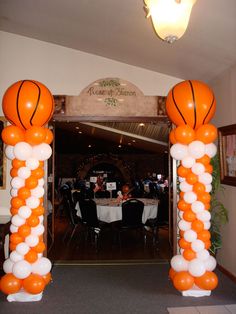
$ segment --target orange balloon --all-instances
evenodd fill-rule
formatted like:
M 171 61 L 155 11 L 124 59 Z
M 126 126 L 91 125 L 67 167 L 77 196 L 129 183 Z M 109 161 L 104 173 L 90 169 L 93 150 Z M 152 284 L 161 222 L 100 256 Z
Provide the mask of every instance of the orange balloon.
M 1 290 L 4 294 L 8 295 L 9 294 L 13 294 L 19 292 L 19 291 L 21 288 L 22 284 L 22 280 L 15 277 L 12 273 L 8 273 L 3 276 L 0 281 Z
M 211 206 L 210 203 L 206 203 L 204 204 L 205 210 L 209 210 Z
M 169 273 L 169 277 L 173 282 L 174 276 L 175 276 L 177 272 L 172 268 L 170 268 Z
M 214 125 L 210 124 L 204 124 L 197 129 L 196 134 L 196 140 L 199 140 L 206 144 L 208 144 L 214 142 L 217 137 L 217 129 Z
M 13 177 L 17 177 L 18 175 L 18 169 L 16 168 L 11 168 L 10 172 L 10 176 Z
M 210 164 L 209 164 L 205 166 L 205 172 L 207 172 L 211 174 L 212 174 L 213 170 L 213 166 Z
M 37 187 L 38 185 L 38 180 L 35 176 L 31 176 L 25 180 L 25 187 L 29 189 L 33 189 Z
M 36 253 L 33 249 L 30 249 L 27 254 L 24 255 L 24 259 L 30 263 L 33 263 L 37 261 L 38 257 L 37 251 Z
M 198 159 L 196 159 L 196 163 L 197 162 L 201 163 L 205 166 L 209 164 L 211 159 L 208 155 L 205 154 L 204 156 Z
M 43 243 L 45 242 L 40 241 L 37 245 L 32 248 L 35 252 L 39 253 L 43 253 L 43 252 L 46 248 L 45 244 Z
M 203 230 L 201 231 L 197 234 L 197 238 L 203 241 L 204 242 L 209 241 L 211 237 L 211 235 L 209 231 L 207 230 Z
M 24 205 L 25 205 L 25 201 L 22 199 L 18 197 L 13 197 L 11 200 L 11 206 L 18 209 L 19 208 Z
M 190 171 L 190 169 L 189 168 L 185 168 L 185 167 L 181 165 L 177 168 L 177 172 L 178 176 L 182 177 L 186 177 L 187 175 Z
M 42 178 L 44 175 L 44 169 L 43 171 L 42 167 L 39 166 L 39 167 L 31 171 L 32 176 L 33 176 L 38 179 Z
M 33 209 L 32 210 L 32 214 L 36 216 L 40 216 L 44 214 L 45 210 L 43 206 L 38 206 L 37 208 Z
M 25 138 L 26 142 L 27 142 L 32 145 L 36 145 L 40 144 L 44 142 L 46 138 L 46 129 L 42 127 L 38 126 L 34 126 L 25 131 Z
M 205 203 L 209 203 L 211 199 L 211 195 L 207 192 L 204 192 L 197 195 L 197 200 L 200 201 L 205 204 Z
M 30 197 L 31 195 L 31 193 L 29 189 L 25 187 L 21 187 L 18 191 L 18 197 L 24 200 Z
M 178 126 L 185 124 L 189 126 L 194 129 L 198 129 L 202 124 L 207 124 L 213 116 L 215 112 L 216 108 L 216 103 L 214 95 L 211 89 L 204 83 L 199 81 L 194 80 L 184 81 L 174 86 L 169 92 L 166 101 L 166 108 L 167 114 L 173 123 Z
M 179 194 L 180 199 L 183 199 L 185 192 L 181 191 Z
M 44 280 L 46 285 L 48 285 L 52 280 L 52 278 L 51 273 L 49 273 L 47 274 L 42 276 L 42 277 Z
M 196 277 L 194 281 L 195 281 L 195 283 L 200 289 L 209 290 L 213 290 L 217 287 L 218 283 L 218 278 L 216 274 L 212 272 L 208 271 L 207 271 L 200 277 Z
M 186 210 L 185 212 L 184 210 L 183 217 L 184 219 L 189 222 L 193 222 L 196 218 L 196 214 L 191 210 Z
M 39 167 L 42 167 L 43 169 L 44 165 L 44 161 L 39 161 Z
M 26 220 L 27 224 L 31 227 L 36 227 L 39 223 L 40 222 L 38 216 L 36 216 L 32 214 L 31 214 L 29 218 Z
M 200 220 L 197 219 L 193 221 L 191 225 L 191 229 L 198 233 L 198 232 L 203 231 L 204 227 L 204 223 Z
M 16 126 L 12 125 L 5 127 L 2 132 L 2 138 L 3 142 L 7 144 L 7 145 L 11 145 L 13 146 L 20 142 L 24 141 L 24 131 L 20 128 Z
M 9 247 L 10 251 L 14 251 L 16 248 L 17 244 L 11 243 L 10 243 Z
M 44 143 L 51 144 L 53 140 L 54 136 L 52 131 L 48 128 L 45 128 L 46 132 L 46 136 L 44 140 Z
M 205 185 L 203 183 L 197 182 L 193 185 L 193 192 L 195 192 L 197 194 L 204 193 L 206 189 Z
M 18 208 L 11 207 L 10 210 L 11 215 L 13 216 L 17 214 L 18 214 Z
M 196 184 L 198 180 L 198 176 L 191 171 L 187 174 L 186 178 L 186 182 L 190 184 L 191 185 L 195 184 L 195 182 Z
M 175 137 L 175 129 L 172 129 L 169 135 L 169 140 L 171 143 L 172 144 L 176 144 L 177 142 L 176 138 Z
M 191 204 L 187 203 L 183 200 L 179 200 L 177 205 L 179 210 L 184 211 L 190 210 L 191 208 Z
M 54 109 L 54 100 L 52 95 L 46 86 L 39 82 L 31 80 L 23 80 L 15 83 L 8 88 L 5 93 L 3 97 L 2 106 L 4 114 L 8 121 L 17 126 L 23 129 L 28 129 L 34 126 L 42 126 L 46 124 L 52 116 Z
M 30 226 L 29 226 L 25 224 L 23 225 L 21 225 L 18 229 L 18 233 L 20 236 L 24 238 L 31 234 L 31 230 Z
M 20 236 L 18 232 L 14 233 L 13 232 L 10 236 L 10 242 L 17 245 L 18 244 L 22 242 L 23 242 L 23 238 Z
M 15 158 L 15 159 L 12 160 L 12 167 L 19 169 L 21 167 L 25 167 L 25 161 L 19 160 Z
M 177 142 L 184 144 L 188 144 L 195 140 L 195 131 L 188 125 L 179 125 L 175 130 L 175 137 Z
M 211 241 L 209 239 L 208 241 L 204 241 L 205 245 L 205 249 L 207 250 L 210 249 L 211 245 Z
M 184 236 L 185 231 L 181 230 L 179 230 L 179 235 L 182 239 Z
M 183 238 L 182 238 L 180 239 L 179 239 L 178 243 L 180 247 L 180 248 L 184 249 L 188 249 L 191 248 L 191 243 L 187 241 Z
M 182 272 L 178 272 L 174 277 L 173 281 L 174 287 L 178 290 L 182 291 L 191 289 L 194 283 L 194 277 L 190 275 L 187 271 L 180 271 Z
M 36 274 L 30 274 L 27 278 L 23 280 L 23 287 L 25 291 L 31 294 L 37 294 L 41 293 L 44 289 L 46 284 L 45 283 L 44 279 L 40 275 Z
M 195 252 L 190 248 L 186 249 L 183 251 L 183 256 L 186 260 L 190 261 L 195 258 L 196 258 L 196 252 Z

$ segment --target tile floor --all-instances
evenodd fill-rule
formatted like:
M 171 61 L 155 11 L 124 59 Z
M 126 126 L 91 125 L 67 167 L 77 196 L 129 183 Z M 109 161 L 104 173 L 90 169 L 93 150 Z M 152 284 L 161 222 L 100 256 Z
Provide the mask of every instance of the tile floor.
M 232 305 L 227 305 L 211 306 L 207 306 L 187 307 L 177 307 L 167 308 L 168 312 L 171 314 L 236 314 L 236 304 L 230 304 Z

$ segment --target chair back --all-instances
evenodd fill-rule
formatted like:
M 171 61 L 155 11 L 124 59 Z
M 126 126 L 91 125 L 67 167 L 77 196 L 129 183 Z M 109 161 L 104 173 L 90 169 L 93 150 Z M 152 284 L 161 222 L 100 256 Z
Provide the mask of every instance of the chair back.
M 63 208 L 65 208 L 66 213 L 71 223 L 71 224 L 75 226 L 77 224 L 78 224 L 79 219 L 77 215 L 76 214 L 76 210 L 73 205 L 73 204 L 70 200 L 69 198 L 64 198 L 63 201 Z
M 122 224 L 123 226 L 132 227 L 142 226 L 143 225 L 142 221 L 142 217 L 144 208 L 144 204 L 142 201 L 135 199 L 132 199 L 128 200 L 122 204 Z
M 91 199 L 82 199 L 84 200 L 80 200 L 79 203 L 82 219 L 83 223 L 90 227 L 98 227 L 99 223 L 97 215 L 97 207 L 95 202 Z
M 110 192 L 106 190 L 102 191 L 99 191 L 95 192 L 95 198 L 110 198 Z

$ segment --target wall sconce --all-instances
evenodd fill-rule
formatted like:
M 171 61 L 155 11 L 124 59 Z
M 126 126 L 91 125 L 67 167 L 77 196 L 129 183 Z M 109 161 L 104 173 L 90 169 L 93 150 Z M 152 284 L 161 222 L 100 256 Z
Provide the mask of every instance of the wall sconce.
M 151 16 L 153 25 L 156 33 L 160 38 L 169 43 L 172 43 L 182 37 L 186 30 L 188 25 L 191 12 L 193 6 L 197 0 L 144 0 L 146 11 L 147 9 L 147 18 Z

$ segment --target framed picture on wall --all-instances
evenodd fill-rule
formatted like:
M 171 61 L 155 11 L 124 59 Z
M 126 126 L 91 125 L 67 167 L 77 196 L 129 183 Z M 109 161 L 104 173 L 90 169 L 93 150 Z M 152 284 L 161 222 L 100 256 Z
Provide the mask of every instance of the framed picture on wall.
M 231 125 L 218 128 L 219 132 L 219 147 L 220 159 L 221 179 L 221 183 L 229 185 L 236 186 L 236 124 L 232 125 Z
M 6 187 L 6 158 L 4 152 L 4 144 L 0 135 L 0 189 L 5 189 Z M 0 134 L 1 134 L 3 129 L 6 125 L 6 119 L 4 117 L 0 117 Z

